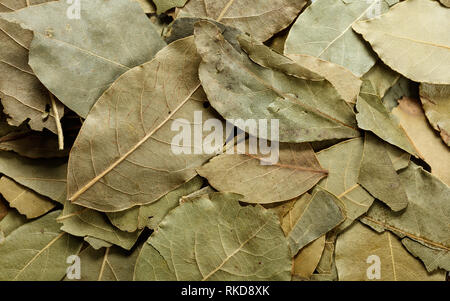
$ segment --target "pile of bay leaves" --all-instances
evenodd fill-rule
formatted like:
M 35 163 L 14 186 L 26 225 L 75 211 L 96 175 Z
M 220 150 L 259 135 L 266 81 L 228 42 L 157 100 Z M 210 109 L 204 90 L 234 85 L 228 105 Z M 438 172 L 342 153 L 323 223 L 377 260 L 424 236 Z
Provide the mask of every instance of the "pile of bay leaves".
M 0 0 L 0 195 L 0 280 L 445 280 L 450 267 L 450 0 L 93 0 Z M 236 152 L 239 146 L 249 146 L 254 137 L 279 148 L 278 161 L 268 163 L 260 145 L 255 151 Z M 198 122 L 198 115 L 204 120 L 218 120 L 223 132 L 231 124 L 231 135 L 211 139 L 212 127 Z M 267 133 L 242 126 L 242 120 L 270 121 Z M 180 120 L 185 122 L 182 152 L 174 151 L 174 140 Z M 201 152 L 202 141 L 222 146 L 217 152 Z M 201 150 L 185 151 L 199 145 Z

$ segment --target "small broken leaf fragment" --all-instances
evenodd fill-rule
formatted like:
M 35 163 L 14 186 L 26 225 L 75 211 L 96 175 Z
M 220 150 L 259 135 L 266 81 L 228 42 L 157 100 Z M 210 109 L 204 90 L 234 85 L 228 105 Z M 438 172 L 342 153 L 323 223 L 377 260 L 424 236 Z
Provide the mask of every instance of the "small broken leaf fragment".
M 450 251 L 450 233 L 448 230 L 450 211 L 450 188 L 444 183 L 437 178 L 420 167 L 411 162 L 408 168 L 400 171 L 399 175 L 407 194 L 409 202 L 408 206 L 403 212 L 399 213 L 393 212 L 377 201 L 371 208 L 367 215 L 360 220 L 378 231 L 389 230 L 402 238 L 406 236 L 416 241 L 439 250 Z
M 420 99 L 426 116 L 428 120 L 435 130 L 440 132 L 441 137 L 444 142 L 450 147 L 450 85 L 432 85 L 424 83 L 420 85 Z
M 378 18 L 358 22 L 353 25 L 353 29 L 364 37 L 371 45 L 374 50 L 385 64 L 406 77 L 414 81 L 436 84 L 450 84 L 450 36 L 445 32 L 450 26 L 450 10 L 435 1 L 425 0 L 408 0 L 399 3 Z M 405 22 L 405 20 L 416 20 L 413 22 Z
M 335 228 L 345 220 L 345 216 L 338 204 L 339 200 L 332 194 L 322 189 L 318 186 L 312 196 L 306 195 L 294 204 L 294 206 L 285 217 L 294 220 L 288 223 L 282 223 L 290 228 L 287 235 L 291 252 L 294 255 L 305 246 Z
M 0 98 L 4 108 L 4 112 L 8 114 L 8 123 L 17 127 L 27 120 L 31 128 L 37 131 L 41 131 L 46 128 L 57 134 L 54 112 L 46 110 L 47 105 L 50 105 L 50 96 L 47 90 L 38 79 L 28 64 L 29 49 L 33 36 L 32 32 L 22 28 L 17 24 L 10 23 L 0 18 L 0 40 L 2 46 L 0 50 Z M 34 0 L 28 1 L 20 1 L 0 0 L 0 14 L 13 12 L 31 5 L 49 2 L 45 0 L 39 1 Z M 58 111 L 60 118 L 64 113 L 63 106 L 58 102 Z
M 4 244 L 0 244 L 0 280 L 5 281 L 10 281 L 14 280 L 23 281 L 59 281 L 65 276 L 67 267 L 67 258 L 71 255 L 79 253 L 83 241 L 59 230 L 60 225 L 56 222 L 56 218 L 60 213 L 60 211 L 54 211 L 38 219 L 28 223 L 18 228 L 5 238 Z
M 422 156 L 424 161 L 430 165 L 432 173 L 448 185 L 450 185 L 450 150 L 431 127 L 426 118 L 419 101 L 414 99 L 404 98 L 399 101 L 399 105 L 392 112 L 399 122 L 400 125 L 411 139 Z
M 222 192 L 231 192 L 243 195 L 243 202 L 264 204 L 278 202 L 292 199 L 301 195 L 313 187 L 321 179 L 327 176 L 327 172 L 320 165 L 311 147 L 308 143 L 298 144 L 291 144 L 283 143 L 279 145 L 278 161 L 271 164 L 270 158 L 268 158 L 259 151 L 255 154 L 248 153 L 248 144 L 243 142 L 243 146 L 247 149 L 246 153 L 239 152 L 240 145 L 235 146 L 234 154 L 229 154 L 225 153 L 216 157 L 201 167 L 197 169 L 199 175 L 206 178 L 211 186 Z
M 324 235 L 317 239 L 300 250 L 294 258 L 293 277 L 297 277 L 301 279 L 310 279 L 314 272 L 319 262 L 323 252 L 325 245 L 326 240 L 326 236 Z
M 140 256 L 136 268 L 136 280 L 148 279 L 153 269 L 154 279 L 199 280 L 224 281 L 241 280 L 267 281 L 272 280 L 290 280 L 292 263 L 288 244 L 279 223 L 277 216 L 271 211 L 259 206 L 249 206 L 243 207 L 238 203 L 239 196 L 234 194 L 212 193 L 184 203 L 170 212 L 149 239 Z
M 20 213 L 25 215 L 29 219 L 35 218 L 43 215 L 48 212 L 55 207 L 55 203 L 31 190 L 19 184 L 4 175 L 0 180 L 0 194 L 9 202 L 10 206 L 17 209 Z
M 387 204 L 393 211 L 399 211 L 407 207 L 408 203 L 408 199 L 405 190 L 389 156 L 384 142 L 375 136 L 367 132 L 365 136 L 363 154 L 359 174 L 358 181 L 371 195 Z
M 409 254 L 398 239 L 394 235 L 387 231 L 381 234 L 374 231 L 358 222 L 338 237 L 336 245 L 336 265 L 340 281 L 366 281 L 370 280 L 393 281 L 445 281 L 445 273 L 441 271 L 433 273 L 428 273 L 422 263 Z

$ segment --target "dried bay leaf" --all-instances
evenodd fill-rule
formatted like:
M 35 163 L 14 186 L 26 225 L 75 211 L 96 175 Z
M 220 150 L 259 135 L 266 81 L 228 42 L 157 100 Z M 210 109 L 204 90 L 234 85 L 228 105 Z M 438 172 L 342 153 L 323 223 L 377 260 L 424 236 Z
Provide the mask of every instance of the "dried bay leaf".
M 405 77 L 401 76 L 398 80 L 386 93 L 382 99 L 383 104 L 390 112 L 394 108 L 398 106 L 398 100 L 404 97 L 414 98 L 418 98 L 418 84 L 411 81 Z
M 261 42 L 269 39 L 276 33 L 282 30 L 288 26 L 306 4 L 306 0 L 190 0 L 180 12 L 178 17 L 187 17 L 208 18 L 239 29 L 241 31 L 249 34 Z
M 0 173 L 4 174 L 18 183 L 29 188 L 38 193 L 51 199 L 56 201 L 60 199 L 62 195 L 65 195 L 67 170 L 67 164 L 64 159 L 39 159 L 41 160 L 25 158 L 11 152 L 0 151 Z
M 450 251 L 436 248 L 433 248 L 405 237 L 402 239 L 402 243 L 410 253 L 419 258 L 424 264 L 428 272 L 432 272 L 439 268 L 450 271 Z
M 136 1 L 139 3 L 146 14 L 155 13 L 156 11 L 155 5 L 154 4 L 152 0 L 133 0 Z
M 372 279 L 368 279 L 368 269 L 372 263 L 367 263 L 369 256 L 377 256 L 380 260 L 380 281 L 445 281 L 445 273 L 439 272 L 429 274 L 423 266 L 423 265 L 407 252 L 397 238 L 389 232 L 385 232 L 380 234 L 363 225 L 360 223 L 356 223 L 350 228 L 338 237 L 336 244 L 336 265 L 340 281 L 366 281 Z
M 420 84 L 420 99 L 426 116 L 428 120 L 435 130 L 439 131 L 442 139 L 449 147 L 450 145 L 450 85 L 440 85 Z
M 285 49 L 285 54 L 304 54 L 311 55 L 344 67 L 348 69 L 356 75 L 360 77 L 370 69 L 376 62 L 376 57 L 370 49 L 351 28 L 357 21 L 371 17 L 375 17 L 376 14 L 386 12 L 389 6 L 387 1 L 382 0 L 345 2 L 341 0 L 316 0 L 301 14 L 292 27 L 286 40 Z M 377 5 L 379 8 L 379 13 L 377 10 Z
M 304 247 L 321 236 L 335 228 L 345 220 L 345 214 L 338 205 L 339 200 L 332 194 L 320 188 L 315 190 L 312 196 L 307 196 L 302 198 L 294 204 L 294 206 L 285 217 L 289 219 L 293 219 L 294 223 L 282 223 L 288 226 L 287 236 L 289 243 L 291 254 L 296 254 Z
M 139 205 L 153 203 L 166 194 L 197 175 L 195 170 L 214 154 L 174 154 L 171 148 L 171 141 L 176 133 L 170 129 L 173 119 L 184 119 L 190 124 L 194 122 L 194 111 L 200 111 L 204 119 L 217 118 L 216 114 L 202 105 L 206 98 L 200 86 L 197 72 L 199 61 L 192 36 L 173 42 L 158 53 L 155 59 L 126 73 L 115 82 L 97 102 L 86 119 L 71 151 L 68 170 L 68 198 L 77 204 L 105 212 L 117 212 Z M 203 133 L 203 138 L 210 133 Z
M 5 176 L 0 178 L 0 192 L 3 197 L 9 202 L 10 206 L 17 209 L 20 213 L 25 215 L 29 219 L 35 218 L 44 215 L 55 207 L 55 204 L 48 199 L 21 185 L 16 183 L 16 182 Z
M 353 29 L 364 37 L 371 45 L 373 49 L 385 63 L 394 70 L 414 81 L 436 84 L 450 84 L 450 36 L 445 33 L 445 29 L 450 27 L 450 11 L 435 1 L 423 0 L 407 0 L 396 5 L 381 17 L 359 22 L 353 25 Z M 413 22 L 405 22 L 405 20 L 416 20 Z
M 144 243 L 141 249 L 137 259 L 135 268 L 133 276 L 133 280 L 138 281 L 177 281 L 176 275 L 170 270 L 168 265 L 161 254 L 150 244 Z
M 356 116 L 359 128 L 372 132 L 385 141 L 396 146 L 419 158 L 420 154 L 416 146 L 413 142 L 414 140 L 409 137 L 404 128 L 400 125 L 398 121 L 388 110 L 383 104 L 381 98 L 375 94 L 371 85 L 366 81 L 364 81 L 362 87 L 361 92 L 358 98 L 356 106 L 358 112 Z
M 191 201 L 203 195 L 212 193 L 217 192 L 210 186 L 206 186 L 188 195 L 184 196 L 183 196 L 179 199 L 179 203 L 182 204 L 182 203 Z
M 54 211 L 36 220 L 26 224 L 20 227 L 7 236 L 4 243 L 0 245 L 0 279 L 4 281 L 19 280 L 34 280 L 59 281 L 64 277 L 67 267 L 67 257 L 78 253 L 82 245 L 82 241 L 67 234 L 59 230 L 59 225 L 56 221 L 56 217 L 60 214 L 60 211 Z
M 363 139 L 359 138 L 355 138 L 337 144 L 319 152 L 317 156 L 321 165 L 329 171 L 328 177 L 320 181 L 319 185 L 339 198 L 340 201 L 344 204 L 346 213 L 346 220 L 338 226 L 337 231 L 341 231 L 350 225 L 357 218 L 368 211 L 374 200 L 374 198 L 363 188 L 357 182 L 363 150 Z
M 135 271 L 135 280 L 144 280 L 148 278 L 166 280 L 228 280 L 290 280 L 292 263 L 287 241 L 280 226 L 277 216 L 270 211 L 258 206 L 251 206 L 241 207 L 238 202 L 239 196 L 231 194 L 214 193 L 207 196 L 202 196 L 193 201 L 184 203 L 170 212 L 160 224 L 144 246 Z
M 197 169 L 199 175 L 206 178 L 211 186 L 222 192 L 231 192 L 243 195 L 243 202 L 264 204 L 278 202 L 292 199 L 304 193 L 313 187 L 321 179 L 327 175 L 327 171 L 321 167 L 310 145 L 306 143 L 300 144 L 287 144 L 283 143 L 279 145 L 279 159 L 277 163 L 270 165 L 262 165 L 267 159 L 258 150 L 258 154 L 239 154 L 236 150 L 234 154 L 222 154 L 214 158 L 208 163 Z
M 38 131 L 42 131 L 45 127 L 56 134 L 57 131 L 55 116 L 53 111 L 48 112 L 46 107 L 51 104 L 49 93 L 37 78 L 28 64 L 29 49 L 33 36 L 32 32 L 26 30 L 15 24 L 0 19 L 0 41 L 2 46 L 0 50 L 0 98 L 4 108 L 4 112 L 8 114 L 8 123 L 17 127 L 27 120 L 31 128 Z M 0 14 L 10 13 L 28 6 L 48 2 L 48 0 L 0 0 Z M 64 114 L 63 106 L 58 103 L 58 114 L 61 118 Z
M 84 237 L 84 241 L 86 241 L 90 246 L 96 250 L 98 250 L 102 248 L 108 248 L 112 246 L 113 244 L 98 238 L 93 237 L 89 236 L 85 236 L 87 237 Z
M 385 147 L 383 142 L 375 136 L 366 132 L 364 144 L 364 147 L 359 174 L 358 181 L 371 195 L 382 201 L 390 207 L 394 211 L 399 211 L 407 207 L 408 203 L 408 199 L 404 188 Z
M 418 100 L 404 98 L 399 101 L 399 106 L 392 111 L 393 115 L 398 119 L 400 124 L 414 143 L 426 163 L 430 164 L 432 173 L 448 185 L 450 185 L 450 150 L 443 142 L 427 121 L 424 113 Z
M 293 277 L 297 277 L 301 279 L 310 279 L 314 272 L 319 262 L 324 249 L 327 236 L 323 235 L 302 249 L 294 258 Z
M 0 222 L 8 213 L 8 208 L 5 204 L 5 201 L 2 199 L 0 199 Z
M 320 81 L 305 80 L 294 76 L 289 76 L 282 72 L 261 67 L 253 62 L 244 54 L 240 53 L 227 42 L 214 24 L 207 21 L 196 22 L 195 33 L 195 39 L 198 51 L 202 58 L 199 70 L 200 79 L 211 104 L 226 120 L 247 119 L 279 119 L 279 142 L 305 142 L 358 136 L 359 134 L 355 127 L 355 117 L 351 108 L 328 81 L 324 80 Z M 251 129 L 244 129 L 254 136 L 260 134 Z M 271 140 L 262 133 L 259 138 Z M 272 127 L 268 125 L 268 133 Z
M 431 174 L 425 171 L 420 167 L 411 162 L 409 167 L 401 171 L 399 175 L 406 190 L 409 201 L 408 207 L 403 212 L 397 213 L 393 212 L 381 204 L 376 201 L 367 214 L 361 221 L 369 225 L 378 231 L 389 230 L 402 238 L 406 236 L 418 242 L 422 243 L 439 250 L 450 251 L 450 233 L 448 230 L 450 211 L 450 188 L 444 183 Z
M 315 80 L 313 79 L 321 80 L 325 78 L 332 83 L 342 97 L 349 103 L 355 103 L 362 81 L 346 69 L 340 66 L 320 59 L 312 56 L 306 55 L 293 54 L 286 57 L 278 54 L 271 49 L 263 44 L 256 41 L 245 35 L 238 36 L 240 45 L 244 51 L 248 54 L 252 61 L 264 67 L 271 68 L 284 72 L 289 75 L 296 76 L 300 78 Z
M 136 262 L 140 249 L 141 248 L 137 248 L 132 251 L 125 251 L 117 247 L 110 247 L 98 250 L 91 247 L 86 247 L 79 255 L 82 266 L 81 273 L 79 281 L 129 281 L 133 280 L 133 275 Z
M 6 216 L 0 221 L 0 245 L 5 242 L 5 238 L 12 232 L 16 229 L 30 221 L 23 215 L 21 214 L 16 210 L 14 209 L 9 209 L 7 212 Z
M 445 4 L 445 6 L 450 8 L 450 0 L 439 0 L 444 6 Z
M 315 272 L 311 277 L 311 280 L 318 281 L 337 281 L 338 279 L 336 267 L 335 262 L 335 247 L 337 236 L 337 231 L 331 231 L 326 235 L 325 246 L 321 257 Z
M 26 130 L 12 132 L 0 138 L 0 150 L 7 151 L 13 151 L 24 157 L 33 158 L 49 158 L 64 157 L 68 156 L 70 149 L 68 148 L 61 150 L 58 149 L 58 141 L 57 136 Z
M 62 200 L 65 200 L 63 210 L 57 220 L 58 222 L 63 224 L 61 230 L 75 236 L 83 237 L 87 236 L 103 240 L 105 241 L 121 247 L 124 249 L 129 250 L 134 246 L 139 236 L 142 231 L 128 232 L 120 230 L 112 225 L 104 214 L 96 211 L 73 204 L 69 201 L 62 197 Z
M 135 207 L 124 211 L 118 212 L 107 213 L 107 215 L 112 224 L 123 231 L 132 232 L 147 227 L 151 229 L 155 229 L 168 212 L 179 205 L 180 198 L 185 195 L 189 194 L 196 191 L 201 188 L 203 181 L 200 177 L 196 177 L 191 180 L 183 184 L 178 188 L 170 192 L 160 199 L 153 203 L 146 205 Z
M 157 14 L 160 14 L 165 12 L 173 8 L 178 7 L 182 7 L 189 1 L 187 0 L 153 0 L 154 4 L 155 3 L 157 10 Z
M 120 75 L 134 67 L 150 60 L 165 44 L 137 2 L 126 0 L 118 0 L 107 2 L 100 0 L 81 1 L 81 17 L 77 19 L 68 19 L 66 13 L 68 6 L 65 0 L 60 0 L 37 6 L 27 8 L 11 13 L 1 13 L 0 17 L 12 22 L 18 23 L 22 26 L 34 32 L 34 38 L 31 45 L 29 62 L 35 74 L 50 91 L 67 106 L 85 119 L 92 106 L 99 97 Z

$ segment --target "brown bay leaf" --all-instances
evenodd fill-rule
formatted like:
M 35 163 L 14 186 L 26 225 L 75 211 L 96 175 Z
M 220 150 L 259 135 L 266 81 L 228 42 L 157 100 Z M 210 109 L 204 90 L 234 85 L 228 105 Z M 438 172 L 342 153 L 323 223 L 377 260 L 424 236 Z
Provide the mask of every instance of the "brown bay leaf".
M 450 36 L 444 33 L 446 28 L 450 28 L 450 10 L 440 5 L 437 1 L 421 0 L 407 0 L 396 5 L 381 17 L 359 22 L 353 25 L 353 29 L 364 37 L 371 45 L 373 49 L 385 63 L 394 70 L 414 81 L 436 84 L 450 84 Z M 415 22 L 404 22 L 409 19 Z
M 366 281 L 370 280 L 387 281 L 445 281 L 445 273 L 442 272 L 428 273 L 421 263 L 408 253 L 399 240 L 391 232 L 378 233 L 365 226 L 360 223 L 356 223 L 345 232 L 338 237 L 336 245 L 336 263 L 339 280 L 344 281 Z M 379 272 L 379 278 L 370 279 L 369 276 L 376 277 L 376 266 L 374 276 L 370 272 L 371 264 L 377 264 L 371 261 L 376 255 L 379 260 L 380 267 Z
M 438 85 L 420 84 L 420 99 L 427 118 L 430 123 L 436 131 L 439 131 L 442 139 L 449 147 L 450 145 L 450 85 Z
M 430 164 L 432 173 L 448 185 L 450 185 L 450 150 L 448 148 L 429 124 L 426 118 L 419 101 L 414 99 L 404 98 L 399 101 L 399 106 L 392 111 L 392 114 L 398 119 L 401 126 L 414 143 L 426 163 Z
M 200 79 L 211 104 L 222 116 L 250 134 L 270 141 L 270 136 L 244 127 L 235 120 L 262 119 L 279 120 L 279 142 L 306 142 L 341 138 L 356 137 L 359 133 L 355 127 L 355 117 L 351 107 L 344 101 L 334 87 L 327 80 L 308 80 L 302 79 L 297 76 L 290 76 L 280 71 L 264 68 L 254 63 L 244 54 L 235 49 L 222 35 L 218 27 L 207 21 L 196 22 L 195 33 L 196 46 L 203 59 L 199 69 Z M 273 51 L 272 56 L 283 57 Z M 268 125 L 268 132 L 271 132 L 271 125 Z
M 240 201 L 251 203 L 258 203 L 263 204 L 283 201 L 295 198 L 312 188 L 321 179 L 327 175 L 327 171 L 321 167 L 310 145 L 306 143 L 300 144 L 289 144 L 283 143 L 279 145 L 279 159 L 277 163 L 266 165 L 262 164 L 266 161 L 270 162 L 259 150 L 257 154 L 246 153 L 241 155 L 237 150 L 234 155 L 225 153 L 214 158 L 209 162 L 203 166 L 197 169 L 199 175 L 206 178 L 211 186 L 222 192 L 231 192 L 243 195 L 245 197 Z M 239 145 L 234 148 L 239 148 Z
M 68 6 L 65 0 L 60 0 L 37 6 L 25 8 L 12 13 L 1 13 L 0 17 L 12 22 L 18 23 L 27 29 L 33 30 L 34 36 L 30 50 L 30 65 L 36 75 L 49 90 L 67 106 L 81 116 L 85 118 L 94 103 L 102 94 L 120 75 L 134 67 L 150 60 L 165 44 L 137 2 L 126 0 L 117 0 L 106 3 L 102 0 L 82 1 L 80 18 L 67 18 L 67 12 Z
M 306 0 L 190 0 L 183 9 L 181 9 L 178 17 L 187 17 L 208 18 L 239 29 L 241 31 L 249 34 L 258 40 L 263 41 L 267 40 L 275 34 L 288 26 L 306 4 Z
M 5 176 L 0 178 L 0 194 L 8 201 L 10 206 L 17 209 L 21 214 L 25 215 L 29 219 L 35 218 L 44 215 L 55 207 L 55 204 L 48 199 L 21 185 L 16 183 L 16 182 Z
M 15 126 L 19 126 L 28 119 L 28 123 L 33 130 L 42 131 L 45 127 L 56 134 L 57 131 L 55 115 L 53 111 L 47 111 L 47 106 L 51 105 L 50 95 L 46 88 L 41 84 L 28 64 L 28 59 L 30 46 L 33 36 L 32 32 L 22 28 L 18 25 L 0 19 L 0 41 L 2 46 L 0 50 L 0 98 L 4 108 L 4 112 L 8 114 L 8 123 Z M 0 14 L 13 12 L 24 8 L 28 6 L 47 2 L 50 0 L 0 0 Z M 58 114 L 61 118 L 64 114 L 63 106 L 58 103 Z
M 156 201 L 196 175 L 196 169 L 215 154 L 175 154 L 172 150 L 171 140 L 176 134 L 171 128 L 174 118 L 190 124 L 194 122 L 194 112 L 199 111 L 205 119 L 216 118 L 216 114 L 202 105 L 206 98 L 201 88 L 197 73 L 199 61 L 192 36 L 173 42 L 158 53 L 155 59 L 124 74 L 110 87 L 98 101 L 85 121 L 71 152 L 68 170 L 68 198 L 77 204 L 105 212 L 117 212 L 139 205 L 145 205 Z

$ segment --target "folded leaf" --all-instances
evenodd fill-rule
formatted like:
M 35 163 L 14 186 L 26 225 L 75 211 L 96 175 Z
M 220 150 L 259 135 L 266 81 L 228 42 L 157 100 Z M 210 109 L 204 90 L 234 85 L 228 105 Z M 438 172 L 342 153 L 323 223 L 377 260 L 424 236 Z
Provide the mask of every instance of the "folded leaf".
M 67 165 L 64 159 L 42 159 L 38 160 L 21 157 L 16 154 L 9 152 L 0 151 L 0 172 L 17 182 L 44 196 L 46 196 L 55 201 L 59 200 L 65 193 L 66 187 Z
M 376 62 L 376 57 L 369 48 L 352 29 L 352 25 L 360 20 L 375 17 L 379 14 L 385 12 L 389 6 L 387 1 L 372 0 L 364 1 L 322 0 L 316 0 L 301 14 L 292 27 L 286 40 L 285 49 L 285 54 L 308 54 L 342 66 L 348 69 L 357 76 L 361 76 L 369 70 Z
M 297 254 L 299 250 L 326 233 L 333 229 L 345 220 L 345 216 L 338 204 L 339 200 L 332 194 L 322 189 L 317 189 L 311 197 L 305 197 L 301 199 L 294 204 L 294 208 L 290 212 L 291 217 L 288 214 L 287 218 L 295 220 L 295 222 L 287 224 L 289 229 L 287 236 L 291 252 L 292 255 Z
M 183 9 L 181 9 L 178 17 L 187 17 L 208 18 L 239 29 L 244 32 L 248 33 L 252 36 L 261 41 L 267 40 L 275 34 L 288 26 L 306 4 L 306 0 L 190 0 Z
M 203 181 L 200 177 L 196 177 L 191 180 L 183 184 L 178 188 L 170 192 L 156 202 L 146 205 L 135 207 L 124 211 L 118 212 L 107 213 L 107 215 L 112 224 L 123 231 L 132 232 L 147 227 L 151 229 L 155 229 L 168 212 L 179 205 L 180 198 L 185 195 L 189 194 L 201 188 Z
M 62 279 L 66 273 L 67 265 L 66 261 L 69 256 L 77 254 L 82 246 L 82 241 L 67 234 L 59 230 L 59 224 L 55 221 L 60 211 L 54 211 L 32 222 L 25 224 L 7 236 L 4 243 L 0 245 L 0 280 L 5 281 L 19 280 L 20 281 L 32 280 L 37 281 L 58 281 Z
M 302 79 L 296 76 L 290 76 L 280 71 L 264 68 L 254 63 L 243 53 L 238 52 L 230 43 L 225 40 L 218 28 L 213 23 L 206 21 L 196 22 L 195 33 L 195 40 L 198 51 L 203 61 L 200 66 L 199 71 L 200 78 L 211 105 L 227 120 L 256 137 L 271 140 L 265 133 L 259 133 L 254 129 L 245 129 L 235 120 L 262 119 L 279 119 L 279 142 L 305 142 L 358 136 L 359 134 L 355 127 L 355 117 L 351 108 L 341 97 L 334 87 L 326 80 L 319 81 Z M 268 132 L 271 133 L 272 127 L 268 125 Z
M 385 64 L 413 81 L 437 84 L 450 84 L 450 37 L 445 30 L 450 27 L 450 10 L 440 5 L 437 1 L 423 0 L 408 0 L 398 4 L 381 17 L 359 22 L 353 25 L 353 29 L 364 37 L 369 43 Z M 414 20 L 414 22 L 405 22 L 405 20 Z
M 428 273 L 421 263 L 411 256 L 396 237 L 389 232 L 385 232 L 380 234 L 370 229 L 359 223 L 356 223 L 344 233 L 338 237 L 336 245 L 336 265 L 340 281 L 366 281 L 370 280 L 393 281 L 445 281 L 445 273 L 441 272 L 432 273 Z
M 404 212 L 400 213 L 395 213 L 379 203 L 375 203 L 365 217 L 360 220 L 373 227 L 378 231 L 389 230 L 402 238 L 406 236 L 416 241 L 439 250 L 450 251 L 450 233 L 448 230 L 450 211 L 450 188 L 438 179 L 418 166 L 410 162 L 410 166 L 399 174 L 406 191 L 409 201 L 408 206 Z
M 38 217 L 43 215 L 48 212 L 55 207 L 55 204 L 48 199 L 17 183 L 7 177 L 3 176 L 0 180 L 0 192 L 3 197 L 8 201 L 10 206 L 17 209 L 20 213 L 26 215 L 29 219 Z
M 292 263 L 287 241 L 282 231 L 277 217 L 270 211 L 259 206 L 255 207 L 251 206 L 241 207 L 238 202 L 239 196 L 231 194 L 223 194 L 218 193 L 207 196 L 202 196 L 195 200 L 184 203 L 169 213 L 146 243 L 152 248 L 143 249 L 136 267 L 136 280 L 142 280 L 150 277 L 161 280 L 175 279 L 180 280 L 210 280 L 214 281 L 252 280 L 257 281 L 266 280 L 290 280 Z M 153 277 L 147 274 L 152 272 L 157 274 Z
M 200 166 L 215 154 L 175 154 L 172 149 L 172 141 L 177 133 L 171 130 L 176 118 L 190 126 L 194 121 L 194 112 L 201 112 L 204 119 L 217 118 L 211 109 L 205 109 L 203 104 L 206 100 L 199 82 L 197 72 L 200 59 L 197 55 L 193 39 L 188 37 L 174 42 L 159 52 L 155 59 L 128 72 L 117 80 L 98 101 L 89 114 L 71 151 L 68 170 L 68 197 L 77 204 L 101 211 L 110 212 L 122 211 L 138 205 L 153 203 L 166 194 L 192 178 L 196 175 L 195 168 Z M 203 138 L 209 134 L 202 132 Z
M 120 75 L 134 67 L 150 60 L 165 44 L 151 23 L 145 15 L 138 3 L 127 0 L 118 0 L 107 2 L 100 0 L 84 0 L 80 2 L 81 12 L 80 18 L 71 19 L 67 17 L 68 5 L 65 0 L 61 0 L 23 9 L 12 13 L 1 13 L 0 17 L 12 22 L 18 23 L 26 29 L 33 30 L 34 36 L 31 46 L 29 63 L 36 75 L 49 90 L 63 103 L 85 119 L 92 106 L 102 94 Z
M 206 178 L 211 186 L 222 192 L 233 192 L 245 196 L 241 201 L 252 203 L 259 203 L 263 204 L 283 201 L 295 198 L 312 188 L 321 179 L 327 176 L 327 172 L 320 165 L 310 145 L 306 143 L 302 144 L 282 144 L 279 145 L 279 159 L 277 163 L 270 165 L 263 164 L 267 159 L 259 150 L 257 154 L 249 154 L 251 153 L 240 154 L 235 151 L 235 154 L 222 154 L 214 158 L 209 162 L 203 166 L 197 169 L 199 175 Z
M 431 124 L 435 130 L 439 131 L 442 139 L 450 148 L 450 85 L 438 85 L 420 84 L 420 97 L 425 114 L 428 120 Z
M 407 207 L 408 203 L 408 199 L 404 188 L 385 147 L 385 143 L 370 133 L 366 133 L 365 137 L 363 153 L 359 172 L 358 183 L 362 185 L 371 195 L 387 204 L 393 211 L 399 211 Z
M 392 111 L 392 114 L 398 119 L 401 126 L 414 143 L 426 163 L 427 162 L 431 167 L 432 173 L 448 185 L 450 185 L 450 152 L 447 146 L 442 141 L 426 120 L 426 118 L 418 100 L 404 98 L 399 101 L 399 106 Z
M 55 133 L 57 132 L 55 116 L 53 111 L 47 112 L 46 106 L 51 104 L 49 92 L 46 89 L 40 82 L 28 64 L 28 58 L 30 46 L 33 36 L 32 32 L 22 28 L 18 25 L 0 19 L 0 40 L 2 46 L 0 50 L 0 98 L 5 111 L 8 115 L 8 123 L 12 125 L 18 126 L 28 119 L 28 123 L 33 130 L 41 131 L 46 128 Z M 10 0 L 0 0 L 0 15 L 16 11 L 31 5 L 43 3 L 49 1 L 43 0 L 17 1 Z M 62 117 L 64 113 L 63 106 L 58 105 L 59 116 Z M 48 118 L 42 117 L 48 115 Z

